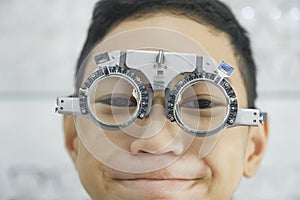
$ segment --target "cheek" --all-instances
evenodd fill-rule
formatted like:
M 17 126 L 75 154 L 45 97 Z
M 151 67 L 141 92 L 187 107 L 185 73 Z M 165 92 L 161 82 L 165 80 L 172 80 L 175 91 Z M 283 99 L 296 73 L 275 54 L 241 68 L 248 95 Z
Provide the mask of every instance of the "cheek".
M 243 175 L 243 169 L 244 157 L 246 145 L 246 141 L 248 129 L 247 127 L 234 127 L 236 128 L 225 129 L 222 134 L 218 142 L 212 151 L 205 159 L 208 164 L 212 170 L 213 176 L 213 186 L 215 191 L 221 191 L 228 192 L 228 195 L 232 194 L 237 188 Z
M 103 176 L 103 168 L 102 164 L 95 160 L 91 155 L 83 146 L 79 140 L 78 149 L 78 154 L 76 164 L 80 179 L 83 186 L 87 192 L 92 198 L 93 199 L 102 199 L 104 196 L 106 188 L 105 187 Z

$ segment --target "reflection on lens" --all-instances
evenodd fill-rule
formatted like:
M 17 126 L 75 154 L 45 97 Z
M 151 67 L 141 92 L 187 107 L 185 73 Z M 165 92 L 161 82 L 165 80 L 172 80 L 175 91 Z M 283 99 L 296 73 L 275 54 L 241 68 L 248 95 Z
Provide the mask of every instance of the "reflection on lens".
M 138 103 L 139 101 L 137 92 L 133 84 L 124 78 L 115 76 L 116 77 L 110 77 L 100 80 L 97 84 L 93 89 L 90 98 L 90 105 L 92 112 L 93 116 L 99 121 L 105 124 L 110 125 L 123 125 L 135 117 L 138 111 Z
M 181 95 L 178 99 L 177 110 L 177 115 L 182 124 L 190 129 L 197 131 L 209 131 L 213 130 L 217 128 L 222 124 L 226 117 L 227 111 L 227 101 L 225 96 L 222 90 L 211 82 L 198 81 L 197 83 L 193 84 L 182 91 Z

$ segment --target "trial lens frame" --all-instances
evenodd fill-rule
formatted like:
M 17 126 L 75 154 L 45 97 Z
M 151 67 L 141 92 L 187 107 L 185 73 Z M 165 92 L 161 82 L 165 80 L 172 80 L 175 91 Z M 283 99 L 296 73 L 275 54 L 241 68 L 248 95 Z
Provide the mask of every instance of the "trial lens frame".
M 257 126 L 265 121 L 268 113 L 264 113 L 257 109 L 246 109 L 238 108 L 237 98 L 235 92 L 226 79 L 233 73 L 234 68 L 222 61 L 218 66 L 213 59 L 207 56 L 199 56 L 192 54 L 168 52 L 162 50 L 154 51 L 126 50 L 128 51 L 117 51 L 101 53 L 94 56 L 94 60 L 96 65 L 96 69 L 87 79 L 80 88 L 78 97 L 58 97 L 57 102 L 56 111 L 60 114 L 70 115 L 71 114 L 91 119 L 94 123 L 102 128 L 110 130 L 119 130 L 129 125 L 138 119 L 142 119 L 150 113 L 151 108 L 153 91 L 165 91 L 166 97 L 165 106 L 167 118 L 172 122 L 176 121 L 181 128 L 192 135 L 202 137 L 214 134 L 226 127 L 243 126 Z M 221 89 L 226 97 L 227 105 L 227 113 L 222 123 L 214 129 L 209 131 L 203 131 L 195 130 L 185 126 L 178 116 L 176 106 L 180 92 L 189 85 L 197 81 L 207 81 L 213 83 Z M 93 115 L 89 101 L 90 92 L 100 80 L 108 76 L 124 78 L 134 86 L 137 98 L 137 111 L 132 118 L 122 124 L 113 125 L 108 125 L 100 121 Z M 187 72 L 191 73 L 180 81 L 172 88 L 170 88 L 170 83 L 178 74 L 182 74 Z M 151 90 L 147 89 L 143 81 L 133 70 L 137 70 L 143 72 L 151 86 Z

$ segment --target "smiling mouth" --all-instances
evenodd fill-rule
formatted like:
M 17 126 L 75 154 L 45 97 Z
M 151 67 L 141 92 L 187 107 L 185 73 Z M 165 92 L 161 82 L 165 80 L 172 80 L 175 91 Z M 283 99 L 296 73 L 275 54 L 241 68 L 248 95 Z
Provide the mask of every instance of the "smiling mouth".
M 183 181 L 181 182 L 186 181 L 195 181 L 205 179 L 203 178 L 188 179 L 178 178 L 134 178 L 130 179 L 114 179 L 112 180 L 121 181 L 175 181 L 173 182 L 177 181 L 179 182 Z
M 192 162 L 191 166 L 187 166 L 182 162 L 176 164 L 178 165 L 172 165 L 167 168 L 157 171 L 146 173 L 138 173 L 134 174 L 132 173 L 128 173 L 111 170 L 105 171 L 103 175 L 105 180 L 127 185 L 131 186 L 132 185 L 136 186 L 140 184 L 141 185 L 145 184 L 150 187 L 154 185 L 157 186 L 166 187 L 171 185 L 176 186 L 200 184 L 206 183 L 211 177 L 209 169 L 205 163 L 203 161 L 199 162 Z
M 208 176 L 207 175 L 206 170 L 199 171 L 195 172 L 189 172 L 189 174 L 188 174 L 181 169 L 179 170 L 165 170 L 149 173 L 143 174 L 139 174 L 117 173 L 110 173 L 104 174 L 105 179 L 108 181 L 113 181 L 121 183 L 121 182 L 126 183 L 158 183 L 156 184 L 163 183 L 178 183 L 178 184 L 182 183 L 201 182 L 205 182 L 210 177 Z
M 112 179 L 112 180 L 123 188 L 126 188 L 126 190 L 132 190 L 136 192 L 141 191 L 153 193 L 162 194 L 164 193 L 169 195 L 174 194 L 179 192 L 183 192 L 192 188 L 196 185 L 205 183 L 205 178 L 196 178 L 192 179 L 180 178 L 155 177 L 155 178 L 150 177 L 144 178 L 140 177 L 138 178 L 121 179 L 117 178 L 118 179 Z

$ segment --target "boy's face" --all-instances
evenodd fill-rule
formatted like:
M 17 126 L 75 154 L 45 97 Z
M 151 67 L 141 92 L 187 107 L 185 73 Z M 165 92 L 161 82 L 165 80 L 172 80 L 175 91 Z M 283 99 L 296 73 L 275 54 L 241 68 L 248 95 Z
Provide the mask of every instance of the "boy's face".
M 66 146 L 75 164 L 81 179 L 83 185 L 93 199 L 124 199 L 128 200 L 153 199 L 231 199 L 234 192 L 238 186 L 242 176 L 244 175 L 248 177 L 254 175 L 261 159 L 265 144 L 267 134 L 263 127 L 236 127 L 223 130 L 222 134 L 217 143 L 209 155 L 199 160 L 199 142 L 197 137 L 186 151 L 181 151 L 175 146 L 165 152 L 157 153 L 161 156 L 168 153 L 173 153 L 181 156 L 173 164 L 165 168 L 148 173 L 125 173 L 108 167 L 95 159 L 87 150 L 77 136 L 72 117 L 65 116 L 65 121 L 64 125 L 66 138 Z M 243 108 L 247 108 L 247 98 L 244 83 L 240 74 L 238 66 L 237 58 L 229 40 L 226 35 L 215 30 L 208 26 L 203 25 L 187 18 L 172 15 L 164 13 L 158 13 L 148 17 L 131 20 L 126 20 L 115 27 L 107 34 L 105 40 L 123 32 L 138 28 L 153 27 L 159 27 L 173 30 L 185 35 L 193 40 L 204 48 L 210 56 L 218 62 L 223 60 L 235 67 L 235 72 L 231 78 L 230 82 L 235 91 L 238 98 L 239 107 Z M 145 139 L 136 139 L 126 141 L 126 138 L 115 136 L 113 140 L 122 140 L 121 145 L 130 152 L 138 156 L 138 153 L 156 155 L 152 152 L 157 152 L 160 148 L 168 143 L 173 136 L 172 130 L 177 130 L 179 126 L 175 123 L 170 123 L 159 130 L 159 132 L 156 136 Z M 153 104 L 158 104 L 164 106 L 164 98 L 161 93 L 155 93 L 153 99 Z M 118 49 L 126 49 L 126 47 L 111 47 Z M 139 38 L 135 38 L 137 39 L 130 42 L 138 42 Z M 175 51 L 180 52 L 180 46 Z

